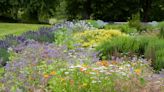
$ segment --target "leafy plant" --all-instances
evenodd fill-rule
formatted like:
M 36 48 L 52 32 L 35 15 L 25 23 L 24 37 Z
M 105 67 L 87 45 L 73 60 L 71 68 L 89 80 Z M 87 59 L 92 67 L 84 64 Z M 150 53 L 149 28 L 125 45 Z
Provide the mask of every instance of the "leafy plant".
M 129 25 L 125 24 L 109 24 L 105 26 L 105 29 L 118 29 L 122 31 L 120 32 L 129 33 L 134 33 L 138 31 L 134 28 L 129 27 Z
M 108 23 L 106 23 L 101 20 L 96 20 L 98 21 L 94 20 L 88 20 L 86 21 L 94 27 L 97 28 L 102 28 Z
M 62 46 L 60 45 L 65 45 L 69 48 L 67 49 L 72 49 L 75 47 L 73 46 L 76 42 L 75 39 L 77 38 L 73 39 L 73 31 L 62 28 L 60 29 L 55 32 L 54 31 L 55 40 L 55 44 Z
M 106 57 L 106 59 L 110 57 L 107 55 L 111 54 L 110 55 L 118 53 L 127 53 L 131 51 L 132 52 L 134 52 L 138 50 L 139 48 L 139 46 L 135 39 L 132 37 L 125 37 L 119 36 L 121 37 L 116 37 L 109 40 L 109 39 L 103 42 L 97 47 L 95 48 L 102 53 L 100 55 L 101 57 L 104 56 Z
M 3 66 L 7 63 L 5 62 L 9 60 L 9 54 L 5 48 L 0 48 L 0 66 Z
M 98 51 L 102 52 L 100 54 L 101 57 L 104 56 L 106 57 L 106 59 L 110 57 L 109 55 L 118 55 L 118 53 L 131 53 L 128 55 L 138 54 L 143 55 L 145 51 L 145 49 L 150 41 L 153 39 L 157 39 L 153 37 L 149 37 L 145 36 L 147 37 L 139 36 L 141 37 L 133 36 L 120 36 L 110 39 L 107 40 L 102 42 L 101 44 L 96 47 L 97 51 Z
M 145 72 L 145 65 L 141 66 L 140 67 L 141 63 L 139 61 L 137 62 L 138 64 L 131 66 L 132 63 L 128 62 L 122 62 L 119 64 L 118 65 L 112 64 L 107 61 L 102 61 L 91 64 L 87 64 L 79 65 L 81 64 L 73 65 L 72 65 L 68 67 L 64 67 L 58 70 L 61 72 L 59 73 L 54 77 L 52 77 L 49 81 L 48 89 L 53 92 L 61 90 L 63 91 L 78 92 L 86 91 L 90 90 L 91 92 L 95 92 L 100 91 L 98 92 L 104 91 L 108 91 L 117 92 L 121 90 L 122 91 L 130 92 L 129 86 L 131 89 L 138 90 L 139 90 L 137 85 L 144 86 L 145 81 L 144 78 L 140 77 L 144 74 L 141 71 Z M 134 68 L 134 70 L 130 71 L 126 68 L 130 68 L 128 67 Z M 134 78 L 136 78 L 138 82 L 135 84 L 136 82 L 136 80 L 134 84 Z M 131 84 L 132 85 L 126 85 L 127 82 Z M 131 75 L 131 74 L 135 75 L 135 77 Z M 122 81 L 122 84 L 120 84 L 120 81 Z M 118 69 L 114 69 L 114 67 L 117 68 Z M 121 69 L 120 69 L 121 67 L 125 67 Z M 111 64 L 113 67 L 110 67 Z M 127 66 L 125 65 L 129 65 L 129 67 Z M 103 85 L 101 86 L 98 85 Z
M 154 69 L 158 71 L 164 68 L 164 40 L 162 39 L 158 39 L 150 42 L 149 43 L 146 49 L 145 54 L 146 58 L 152 59 L 153 63 L 152 61 L 152 67 L 153 65 Z
M 132 18 L 133 19 L 129 20 L 128 25 L 133 28 L 134 28 L 138 29 L 136 30 L 140 32 L 143 30 L 143 27 L 140 21 L 140 13 L 136 13 L 138 14 L 134 14 L 133 13 Z
M 160 38 L 164 38 L 164 28 L 163 26 L 160 30 L 159 36 Z
M 32 39 L 36 41 L 43 42 L 53 42 L 54 40 L 54 36 L 53 31 L 56 31 L 51 29 L 52 28 L 43 28 L 45 27 L 41 28 L 37 31 L 29 31 L 25 33 L 24 32 L 21 36 L 25 38 L 26 39 Z

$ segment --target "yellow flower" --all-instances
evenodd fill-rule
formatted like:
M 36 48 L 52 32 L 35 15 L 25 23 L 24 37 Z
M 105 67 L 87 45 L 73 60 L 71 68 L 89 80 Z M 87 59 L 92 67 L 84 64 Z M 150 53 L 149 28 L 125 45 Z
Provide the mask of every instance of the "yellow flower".
M 118 63 L 115 61 L 110 62 L 115 65 Z
M 82 87 L 86 87 L 87 85 L 87 83 L 83 83 L 82 86 Z
M 61 80 L 62 82 L 66 80 L 65 78 L 61 78 Z
M 85 68 L 88 68 L 89 66 L 85 64 L 81 65 Z
M 56 75 L 56 73 L 57 72 L 53 71 L 49 74 L 52 75 Z
M 137 75 L 140 75 L 141 73 L 141 69 L 136 69 L 134 70 Z
M 49 75 L 48 74 L 44 74 L 43 77 L 45 78 L 49 78 Z

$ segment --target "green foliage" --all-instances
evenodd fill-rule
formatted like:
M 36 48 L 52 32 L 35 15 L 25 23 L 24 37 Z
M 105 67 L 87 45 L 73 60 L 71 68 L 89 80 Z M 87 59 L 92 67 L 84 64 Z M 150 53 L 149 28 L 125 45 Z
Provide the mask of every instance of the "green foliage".
M 160 70 L 164 68 L 164 40 L 162 39 L 158 39 L 150 42 L 149 43 L 145 51 L 145 57 L 151 59 L 152 59 L 153 63 L 152 64 L 152 66 L 155 68 L 153 69 Z
M 133 14 L 132 17 L 132 19 L 128 21 L 130 22 L 128 23 L 130 27 L 136 28 L 137 30 L 137 31 L 141 32 L 142 30 L 142 25 L 140 19 L 140 14 L 138 12 L 137 14 Z
M 54 33 L 55 44 L 62 46 L 63 45 L 65 45 L 69 48 L 67 49 L 71 49 L 75 46 L 72 45 L 75 43 L 75 39 L 73 39 L 73 32 L 66 30 L 68 29 L 62 28 L 60 29 L 55 32 Z
M 95 28 L 102 28 L 107 24 L 105 23 L 101 20 L 87 20 L 87 22 L 93 26 Z
M 159 38 L 160 36 L 160 38 L 164 38 L 164 28 L 163 26 L 160 30 Z
M 110 57 L 107 55 L 111 54 L 109 55 L 115 54 L 119 52 L 120 53 L 126 53 L 130 51 L 134 52 L 139 49 L 139 46 L 137 42 L 136 44 L 136 40 L 132 37 L 120 37 L 122 36 L 114 38 L 113 39 L 102 42 L 103 43 L 96 48 L 96 49 L 101 52 L 100 56 L 106 56 L 104 57 L 108 58 Z
M 36 34 L 35 34 L 32 32 L 33 33 L 26 34 L 23 36 L 27 39 L 29 39 L 41 42 L 53 42 L 54 38 L 53 35 L 55 34 L 51 33 L 46 33 L 45 34 L 43 33 L 38 34 L 40 33 Z
M 128 26 L 130 25 L 124 24 L 120 25 L 122 24 L 118 25 L 120 24 L 116 25 L 118 24 L 109 24 L 105 26 L 105 29 L 118 29 L 125 33 L 132 33 L 137 32 L 137 29 L 136 28 L 132 28 Z
M 6 62 L 4 62 L 9 60 L 8 56 L 9 58 L 9 54 L 6 49 L 2 48 L 0 48 L 0 66 L 3 65 L 5 65 Z
M 137 0 L 130 0 L 132 1 L 127 0 L 121 1 L 123 0 L 45 0 L 1 0 L 0 3 L 0 16 L 4 16 L 18 20 L 22 20 L 25 22 L 31 22 L 35 23 L 42 22 L 46 22 L 47 18 L 53 17 L 57 18 L 80 19 L 99 19 L 107 21 L 127 21 L 130 15 L 140 12 L 141 14 L 141 20 L 146 21 L 151 21 L 155 20 L 160 21 L 164 19 L 164 12 L 164 7 L 163 5 L 164 1 L 162 0 L 150 0 L 152 1 L 144 0 L 143 1 Z
M 0 23 L 0 39 L 5 36 L 11 34 L 16 35 L 20 35 L 25 32 L 31 30 L 32 30 L 36 31 L 39 27 L 43 27 L 44 26 L 49 27 L 49 25 L 45 25 L 33 24 L 29 24 L 15 23 Z
M 157 39 L 153 37 L 146 37 L 148 36 L 144 37 L 143 36 L 139 37 L 125 36 L 124 36 L 119 36 L 121 37 L 116 37 L 110 40 L 105 41 L 100 44 L 100 45 L 95 48 L 102 53 L 100 55 L 101 57 L 104 56 L 107 58 L 110 58 L 109 54 L 112 55 L 116 55 L 118 53 L 130 53 L 131 55 L 136 54 L 138 54 L 143 55 L 145 51 L 145 49 L 149 42 L 150 41 L 153 39 Z
M 41 0 L 20 0 L 22 1 L 18 0 L 4 0 L 0 1 L 0 7 L 2 4 L 4 9 L 6 6 L 6 9 L 5 10 L 0 8 L 0 12 L 2 9 L 2 13 L 1 11 L 0 16 L 2 15 L 3 16 L 7 16 L 17 20 L 19 19 L 20 21 L 20 19 L 25 22 L 29 22 L 36 23 L 41 22 L 46 19 L 52 16 L 56 9 L 57 4 L 58 6 L 58 1 L 60 0 L 45 0 L 47 1 Z
M 131 68 L 131 64 L 126 62 L 127 63 L 123 63 L 123 62 L 118 65 L 114 65 L 112 64 L 110 65 L 115 66 L 116 70 L 114 70 L 109 66 L 108 65 L 110 63 L 106 62 L 106 65 L 108 66 L 98 65 L 99 64 L 105 64 L 105 60 L 101 62 L 94 63 L 91 65 L 86 64 L 80 65 L 72 65 L 69 67 L 64 67 L 60 69 L 58 69 L 58 73 L 48 81 L 48 86 L 47 88 L 52 92 L 60 91 L 62 90 L 64 92 L 89 92 L 87 91 L 96 92 L 130 92 L 129 86 L 131 89 L 138 90 L 139 90 L 137 85 L 140 85 L 145 86 L 144 83 L 146 83 L 144 78 L 140 77 L 142 76 L 135 76 L 136 79 L 140 81 L 135 84 L 133 81 L 132 83 L 133 79 L 134 76 L 131 76 L 130 73 L 133 73 L 128 71 L 126 69 L 126 65 L 130 65 Z M 145 68 L 140 66 L 140 62 L 137 62 L 139 63 L 132 68 L 134 68 L 134 72 L 136 73 L 136 69 L 137 70 L 137 74 L 134 74 L 135 75 L 139 74 L 140 75 L 141 75 L 141 69 Z M 126 82 L 126 83 L 130 83 L 130 85 L 123 84 Z M 118 70 L 122 72 L 118 74 Z M 121 67 L 125 67 L 121 69 L 120 69 Z M 121 86 L 120 85 L 119 87 L 120 83 L 122 83 Z M 138 66 L 140 69 L 137 69 Z M 146 70 L 142 70 L 144 71 Z M 126 70 L 127 72 L 125 72 Z M 111 72 L 112 71 L 114 72 Z

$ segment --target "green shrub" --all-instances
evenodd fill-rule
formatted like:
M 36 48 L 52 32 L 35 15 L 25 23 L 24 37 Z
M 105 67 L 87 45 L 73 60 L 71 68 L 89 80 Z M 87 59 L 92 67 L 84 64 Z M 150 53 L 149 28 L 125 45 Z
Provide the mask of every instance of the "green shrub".
M 67 49 L 72 49 L 75 42 L 75 39 L 73 39 L 73 31 L 69 31 L 66 29 L 62 28 L 58 30 L 54 33 L 55 44 L 60 45 L 65 45 L 69 48 Z
M 145 53 L 145 49 L 146 49 L 149 43 L 150 42 L 154 40 L 157 40 L 159 38 L 152 36 L 140 36 L 138 37 L 139 43 L 139 49 L 138 53 L 140 54 L 144 54 Z
M 137 29 L 129 27 L 129 25 L 124 24 L 120 25 L 116 24 L 109 24 L 105 26 L 105 29 L 118 29 L 122 31 L 123 32 L 128 33 L 132 33 L 137 32 Z
M 164 69 L 164 40 L 162 39 L 158 39 L 150 42 L 149 43 L 146 49 L 145 53 L 145 57 L 152 60 L 152 66 L 153 66 L 156 71 L 157 69 L 157 71 L 162 69 L 163 67 Z
M 160 29 L 160 33 L 159 36 L 160 38 L 164 38 L 164 26 Z
M 0 48 L 0 66 L 3 65 L 5 65 L 6 61 L 10 60 L 9 59 L 9 54 L 6 49 L 2 48 Z
M 164 27 L 164 21 L 160 22 L 159 23 L 157 27 L 159 28 L 159 29 L 163 27 Z
M 140 20 L 140 14 L 138 12 L 137 14 L 133 14 L 132 17 L 132 18 L 133 19 L 129 20 L 128 25 L 133 28 L 134 28 L 138 29 L 136 30 L 140 32 L 144 29 L 144 25 L 143 27 Z
M 107 24 L 101 20 L 87 20 L 87 22 L 93 26 L 93 27 L 98 28 L 102 28 Z
M 117 38 L 113 38 L 113 39 L 102 42 L 103 43 L 99 45 L 96 49 L 101 52 L 101 56 L 105 56 L 105 58 L 109 58 L 108 54 L 124 53 L 128 53 L 129 51 L 132 52 L 136 52 L 139 48 L 139 46 L 137 40 L 136 40 L 132 37 L 115 37 Z
M 95 48 L 99 51 L 100 51 L 101 54 L 100 55 L 101 58 L 102 56 L 106 58 L 109 58 L 109 53 L 110 55 L 114 54 L 115 55 L 117 53 L 131 53 L 131 55 L 136 54 L 138 54 L 143 55 L 145 51 L 145 49 L 149 42 L 150 41 L 157 38 L 154 37 L 142 36 L 137 37 L 133 36 L 118 36 L 120 37 L 116 37 L 110 40 L 105 41 L 100 44 L 100 45 Z

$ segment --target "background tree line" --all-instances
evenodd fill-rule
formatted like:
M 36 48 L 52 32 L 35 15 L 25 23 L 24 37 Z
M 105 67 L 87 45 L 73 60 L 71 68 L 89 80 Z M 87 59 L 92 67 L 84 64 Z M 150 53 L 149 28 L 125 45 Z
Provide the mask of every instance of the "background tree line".
M 0 16 L 1 20 L 6 18 L 9 19 L 26 22 L 45 22 L 47 19 L 52 17 L 65 18 L 69 20 L 76 19 L 101 19 L 107 21 L 126 21 L 131 18 L 132 15 L 136 13 L 140 13 L 141 19 L 143 21 L 154 21 L 152 20 L 160 21 L 164 20 L 164 0 L 0 0 Z

